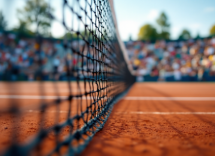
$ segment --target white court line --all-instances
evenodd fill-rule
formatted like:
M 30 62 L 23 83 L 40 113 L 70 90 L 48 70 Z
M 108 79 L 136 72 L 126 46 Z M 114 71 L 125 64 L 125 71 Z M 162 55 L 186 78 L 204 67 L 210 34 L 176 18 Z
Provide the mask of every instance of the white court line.
M 0 99 L 23 99 L 27 100 L 28 99 L 32 100 L 37 99 L 48 99 L 55 100 L 59 97 L 57 96 L 44 96 L 30 95 L 0 95 Z M 69 97 L 67 96 L 60 96 L 59 95 L 60 99 L 65 100 Z M 81 98 L 72 97 L 75 99 L 79 99 Z M 84 97 L 81 99 L 86 99 L 86 97 Z M 87 97 L 87 99 L 92 99 L 89 97 Z
M 127 96 L 129 97 L 124 97 L 123 100 L 148 100 L 165 101 L 215 101 L 215 97 L 131 97 Z M 46 96 L 30 95 L 0 95 L 0 99 L 42 99 L 40 98 L 47 99 L 57 99 L 57 96 Z M 68 96 L 60 96 L 61 99 L 65 99 L 69 97 Z M 91 97 L 87 97 L 87 99 L 92 99 Z M 84 99 L 86 99 L 86 97 L 81 98 Z
M 30 95 L 0 95 L 0 99 L 57 99 L 57 96 L 44 96 Z M 61 96 L 60 95 L 61 99 L 65 99 L 69 97 L 67 96 Z
M 58 96 L 46 96 L 30 95 L 0 95 L 0 99 L 26 99 L 24 100 L 30 99 L 34 100 L 35 99 L 50 99 L 54 100 L 58 98 Z M 60 99 L 65 100 L 69 97 L 67 96 L 60 96 L 59 95 Z M 83 100 L 88 99 L 94 99 L 93 97 L 89 97 L 85 98 L 87 97 L 85 96 L 82 97 Z M 78 97 L 73 97 L 73 99 L 81 99 Z M 102 99 L 106 99 L 105 97 Z M 94 98 L 97 99 L 97 97 Z
M 47 111 L 45 112 L 52 113 L 57 113 L 55 112 L 62 113 L 68 113 L 68 111 Z M 34 113 L 40 113 L 42 111 L 36 110 L 28 110 L 25 112 Z M 71 111 L 71 113 L 72 113 L 72 112 Z
M 139 111 L 135 112 L 114 112 L 114 114 L 135 114 L 150 115 L 215 115 L 215 112 L 144 112 Z M 68 111 L 45 111 L 48 113 L 57 113 L 55 112 L 62 113 L 68 113 Z M 40 113 L 40 111 L 38 110 L 27 110 L 27 112 L 32 113 Z M 70 112 L 73 113 L 75 112 Z
M 148 114 L 157 115 L 195 115 L 193 114 L 200 115 L 215 115 L 215 112 L 143 112 L 139 111 L 137 112 L 117 112 L 117 114 L 137 114 L 150 115 Z
M 15 93 L 13 94 L 20 93 L 40 93 L 40 90 L 0 90 L 1 95 L 2 94 L 6 93 L 4 94 L 12 93 L 10 94 Z M 56 93 L 56 91 L 53 89 L 48 89 L 50 90 L 46 89 L 43 91 L 46 93 Z M 66 89 L 64 90 L 61 89 L 57 92 L 61 93 L 69 93 L 69 90 Z M 76 93 L 83 92 L 83 90 L 79 91 L 80 90 L 71 90 L 72 93 Z
M 215 101 L 215 97 L 126 97 L 122 99 L 125 100 L 152 100 L 167 101 Z

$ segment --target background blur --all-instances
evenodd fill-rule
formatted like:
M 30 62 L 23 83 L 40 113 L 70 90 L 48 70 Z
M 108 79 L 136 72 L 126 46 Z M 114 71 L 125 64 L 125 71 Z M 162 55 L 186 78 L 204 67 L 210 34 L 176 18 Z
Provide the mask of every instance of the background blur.
M 139 81 L 215 81 L 215 17 L 215 1 L 211 0 L 205 1 L 201 0 L 193 1 L 173 1 L 169 0 L 159 1 L 160 0 L 144 1 L 139 0 L 133 1 L 116 0 L 115 2 L 116 12 L 118 19 L 119 30 L 122 38 L 125 42 L 129 57 L 134 70 L 136 71 L 137 79 Z
M 128 0 L 115 0 L 114 2 L 116 14 L 118 22 L 119 29 L 121 37 L 126 42 L 130 37 L 134 40 L 138 39 L 139 30 L 142 26 L 146 24 L 150 24 L 159 29 L 156 20 L 163 11 L 167 15 L 170 26 L 169 30 L 171 39 L 178 39 L 178 37 L 181 33 L 183 29 L 188 29 L 193 37 L 196 37 L 198 34 L 203 37 L 207 37 L 211 28 L 215 23 L 214 19 L 215 11 L 215 0 L 201 0 L 189 1 L 183 0 L 179 1 L 163 0 L 162 1 L 156 0 L 150 0 L 152 1 L 144 0 L 136 0 L 132 1 Z M 4 0 L 1 0 L 0 9 L 3 13 L 6 19 L 8 24 L 8 28 L 12 28 L 19 25 L 19 21 L 18 17 L 17 10 L 24 7 L 26 0 L 12 0 L 8 1 Z M 52 36 L 57 37 L 62 36 L 64 30 L 63 30 L 57 22 L 53 21 L 52 26 Z M 59 16 L 62 11 L 62 5 L 60 0 L 55 0 L 53 4 L 53 1 L 51 4 L 55 11 L 52 13 L 59 18 Z M 51 0 L 45 0 L 48 2 Z
M 138 81 L 215 81 L 215 0 L 210 0 L 205 1 L 201 0 L 191 1 L 151 0 L 153 1 L 139 0 L 132 1 L 126 0 L 115 0 L 114 3 L 120 33 L 121 37 L 125 42 L 131 65 L 135 71 Z M 0 75 L 1 79 L 5 78 L 5 72 L 9 69 L 13 73 L 12 80 L 33 80 L 37 77 L 29 71 L 33 69 L 37 68 L 36 63 L 38 58 L 34 57 L 36 55 L 34 51 L 38 48 L 34 39 L 37 31 L 46 38 L 43 42 L 42 48 L 45 68 L 44 72 L 48 76 L 44 79 L 50 79 L 49 73 L 51 69 L 49 69 L 50 64 L 54 64 L 60 74 L 58 78 L 64 80 L 63 75 L 65 72 L 63 60 L 67 57 L 71 58 L 71 65 L 84 64 L 74 56 L 63 56 L 61 54 L 63 43 L 65 37 L 75 40 L 77 34 L 69 34 L 59 21 L 62 21 L 62 5 L 60 0 L 55 0 L 54 3 L 49 0 L 9 0 L 11 1 L 1 0 L 0 9 Z M 71 23 L 70 19 L 72 18 L 68 10 L 64 10 L 67 14 L 66 24 L 75 29 L 79 28 L 80 32 L 84 32 L 82 28 L 78 26 L 78 23 Z M 41 9 L 39 18 L 35 19 L 38 9 Z M 50 18 L 50 12 L 56 19 Z M 35 7 L 37 2 L 40 7 Z M 50 57 L 54 59 L 46 59 Z M 22 70 L 26 68 L 30 70 Z M 17 75 L 22 75 L 21 78 Z
M 207 37 L 211 28 L 215 23 L 214 15 L 215 15 L 215 0 L 206 0 L 208 1 L 201 0 L 189 1 L 183 0 L 179 1 L 165 0 L 159 1 L 161 0 L 150 0 L 152 1 L 144 0 L 136 0 L 132 1 L 126 0 L 114 0 L 117 19 L 118 21 L 119 29 L 121 36 L 124 41 L 128 40 L 131 35 L 133 40 L 139 39 L 138 38 L 139 29 L 146 24 L 150 24 L 154 27 L 160 32 L 159 26 L 156 21 L 160 14 L 163 12 L 167 15 L 168 19 L 168 23 L 170 24 L 169 30 L 171 39 L 178 39 L 178 37 L 185 28 L 190 31 L 192 37 L 196 37 L 198 34 L 203 37 Z

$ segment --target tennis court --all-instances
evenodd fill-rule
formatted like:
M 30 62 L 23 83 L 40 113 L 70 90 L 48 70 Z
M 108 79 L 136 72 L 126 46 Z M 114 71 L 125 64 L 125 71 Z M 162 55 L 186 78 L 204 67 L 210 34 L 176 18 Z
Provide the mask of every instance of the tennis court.
M 0 120 L 1 125 L 1 132 L 0 151 L 3 151 L 11 146 L 15 139 L 18 144 L 29 145 L 32 140 L 37 140 L 42 126 L 42 129 L 47 130 L 46 139 L 40 140 L 40 147 L 37 147 L 33 153 L 40 148 L 38 155 L 46 155 L 56 148 L 59 143 L 64 141 L 72 134 L 73 136 L 76 131 L 80 132 L 86 122 L 90 123 L 93 118 L 100 117 L 99 123 L 93 122 L 96 127 L 92 127 L 86 130 L 82 137 L 78 139 L 74 137 L 71 143 L 74 148 L 78 145 L 86 142 L 88 137 L 90 137 L 101 128 L 99 126 L 104 124 L 106 115 L 110 113 L 109 109 L 104 115 L 100 116 L 98 115 L 103 113 L 101 109 L 105 109 L 104 103 L 108 100 L 108 97 L 100 98 L 104 94 L 101 90 L 99 95 L 89 96 L 84 93 L 89 92 L 93 89 L 96 90 L 96 85 L 87 85 L 83 82 L 57 82 L 43 82 L 42 84 L 39 82 L 15 82 L 13 83 L 1 82 L 0 87 L 2 88 L 0 97 L 1 101 L 0 109 L 2 113 Z M 68 149 L 67 145 L 62 145 L 63 147 L 58 152 L 62 154 L 69 150 Z M 59 135 L 56 134 L 56 125 L 61 125 Z M 13 104 L 18 112 L 14 113 L 12 109 Z M 74 95 L 78 95 L 71 98 L 67 95 Z M 110 91 L 109 94 L 114 93 L 114 91 Z M 93 101 L 97 102 L 92 106 Z M 86 95 L 83 97 L 79 95 Z M 69 83 L 70 87 L 67 87 Z
M 211 83 L 136 83 L 131 89 L 125 98 L 116 104 L 107 122 L 102 130 L 96 134 L 92 141 L 82 155 L 161 155 L 196 155 L 214 155 L 215 151 L 215 117 L 214 119 L 215 111 L 215 89 L 214 91 L 215 84 Z
M 57 7 L 58 11 L 55 12 L 51 2 L 30 0 L 25 3 L 23 9 L 27 15 L 32 10 L 37 12 L 37 16 L 41 16 L 40 20 L 32 19 L 31 23 L 36 22 L 37 28 L 31 38 L 17 35 L 20 40 L 18 42 L 8 39 L 8 34 L 4 29 L 0 39 L 1 44 L 6 45 L 4 50 L 8 57 L 2 57 L 0 60 L 4 67 L 4 71 L 0 73 L 0 80 L 5 81 L 1 83 L 1 96 L 0 115 L 1 128 L 0 155 L 71 155 L 80 154 L 85 148 L 97 132 L 102 129 L 110 114 L 114 104 L 121 99 L 128 89 L 135 82 L 135 77 L 130 71 L 124 45 L 119 36 L 115 14 L 112 1 L 107 0 L 103 1 L 83 1 L 75 0 L 71 1 L 63 0 L 58 1 Z M 63 37 L 53 39 L 48 33 L 50 25 L 47 21 L 52 21 L 59 25 L 61 30 L 63 30 Z M 26 54 L 28 63 L 24 65 L 16 62 L 17 55 L 14 48 L 17 43 L 27 47 L 20 48 L 22 54 Z M 10 3 L 5 3 L 7 8 Z M 43 27 L 40 21 L 43 20 Z M 22 51 L 26 49 L 26 53 Z M 26 82 L 30 80 L 34 82 Z M 48 36 L 44 35 L 46 32 Z
M 215 38 L 209 37 L 192 39 L 188 31 L 183 31 L 182 40 L 171 40 L 169 31 L 171 26 L 165 13 L 161 13 L 156 21 L 160 27 L 161 32 L 156 30 L 152 24 L 141 25 L 137 40 L 133 41 L 131 35 L 128 42 L 123 42 L 120 36 L 121 30 L 130 25 L 134 31 L 138 25 L 131 21 L 127 22 L 120 22 L 119 26 L 124 26 L 119 29 L 113 0 L 60 0 L 56 1 L 44 0 L 28 0 L 21 2 L 4 0 L 0 12 L 0 156 L 68 156 L 93 156 L 100 155 L 113 156 L 123 155 L 176 156 L 187 155 L 192 156 L 215 155 L 215 83 L 210 82 L 215 80 Z M 123 16 L 129 19 L 129 15 L 135 18 L 129 8 Z M 158 14 L 153 9 L 152 14 Z M 125 8 L 121 4 L 119 8 Z M 142 9 L 147 8 L 147 4 Z
M 82 155 L 143 155 L 141 154 L 150 155 L 213 155 L 215 152 L 215 144 L 214 140 L 215 136 L 215 122 L 214 118 L 215 112 L 215 89 L 214 91 L 215 84 L 211 83 L 135 83 L 131 88 L 126 96 L 115 105 L 109 118 L 103 129 L 97 133 L 84 151 Z M 11 100 L 15 100 L 23 112 L 19 122 L 15 127 L 11 116 L 1 116 L 1 146 L 1 150 L 10 145 L 12 133 L 16 130 L 19 134 L 19 143 L 24 143 L 30 141 L 32 136 L 38 133 L 40 126 L 40 105 L 39 84 L 34 82 L 30 83 L 22 82 L 24 83 L 14 83 L 12 89 L 5 83 L 1 83 L 1 110 L 3 110 L 10 106 Z M 66 102 L 60 105 L 57 110 L 54 106 L 47 109 L 43 121 L 46 128 L 56 124 L 56 116 L 59 123 L 63 122 L 67 119 L 68 107 Z M 55 147 L 55 138 L 54 134 L 50 134 L 42 143 L 41 152 L 46 155 L 51 149 Z M 55 99 L 53 88 L 53 83 L 47 82 L 43 84 L 44 88 L 44 100 L 49 101 Z M 56 84 L 62 89 L 58 91 L 60 97 L 67 96 L 69 91 L 66 82 Z M 69 133 L 69 127 L 65 127 L 60 131 L 62 132 L 59 136 L 59 141 L 62 141 Z M 78 100 L 76 98 L 72 105 L 71 117 L 77 113 Z M 63 154 L 67 150 L 66 146 L 59 151 Z M 81 121 L 74 126 L 83 126 Z M 82 105 L 85 109 L 85 103 L 83 99 Z M 71 84 L 76 86 L 76 83 Z M 78 144 L 74 142 L 73 145 Z M 75 89 L 73 92 L 77 92 Z M 81 113 L 80 108 L 78 109 Z

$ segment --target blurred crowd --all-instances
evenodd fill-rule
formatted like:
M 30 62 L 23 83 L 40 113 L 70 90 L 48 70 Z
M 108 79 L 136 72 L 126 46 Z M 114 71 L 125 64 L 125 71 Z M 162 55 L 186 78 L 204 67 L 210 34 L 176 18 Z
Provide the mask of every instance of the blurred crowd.
M 71 80 L 79 78 L 83 80 L 84 76 L 91 77 L 96 76 L 92 74 L 97 72 L 103 70 L 111 72 L 110 66 L 105 65 L 97 60 L 102 60 L 102 56 L 101 53 L 95 52 L 92 47 L 86 48 L 86 44 L 82 39 L 70 41 L 61 39 L 44 39 L 33 37 L 35 38 L 18 38 L 15 34 L 11 33 L 4 34 L 0 32 L 0 80 L 10 80 L 14 81 L 21 80 L 27 80 L 31 81 L 36 80 L 67 80 L 68 76 L 67 74 L 67 70 L 72 71 L 69 76 Z M 107 65 L 111 61 L 107 58 L 112 58 L 117 56 L 108 56 L 111 54 L 107 53 L 105 58 L 103 60 Z
M 0 80 L 35 80 L 40 79 L 51 80 L 49 79 L 66 80 L 66 75 L 67 67 L 73 70 L 72 75 L 73 78 L 79 76 L 80 78 L 85 75 L 92 76 L 92 72 L 87 71 L 100 70 L 101 66 L 92 59 L 87 60 L 87 58 L 93 58 L 93 50 L 87 53 L 87 48 L 84 48 L 84 41 L 77 42 L 77 41 L 70 42 L 71 46 L 67 43 L 66 45 L 73 47 L 73 50 L 78 49 L 75 53 L 70 50 L 65 48 L 65 44 L 63 40 L 49 39 L 37 40 L 34 38 L 21 39 L 16 37 L 16 35 L 12 33 L 4 34 L 0 33 Z M 129 58 L 129 62 L 132 66 L 138 81 L 215 81 L 215 38 L 206 38 L 202 39 L 181 41 L 157 41 L 156 43 L 152 43 L 139 41 L 132 41 L 126 42 L 126 46 Z M 101 55 L 94 55 L 94 59 L 101 59 Z M 81 57 L 80 52 L 82 48 L 82 54 L 86 57 Z M 106 63 L 108 64 L 110 60 L 105 59 Z
M 194 40 L 192 39 L 184 41 L 158 41 L 154 44 L 140 41 L 132 41 L 126 42 L 126 46 L 130 62 L 137 76 L 137 81 L 215 81 L 215 38 L 206 38 L 204 39 L 198 39 Z
M 40 54 L 38 50 L 39 46 L 38 43 L 37 45 L 35 39 L 17 39 L 15 34 L 10 33 L 12 34 L 0 34 L 0 73 L 1 79 L 10 80 L 18 80 L 21 76 L 23 79 L 34 80 L 35 73 L 38 71 L 39 73 L 40 66 L 41 66 L 46 63 L 48 57 L 52 56 L 52 55 L 55 51 L 55 49 L 53 45 L 48 42 L 44 42 L 42 49 L 43 49 L 41 53 Z
M 0 33 L 0 80 L 36 80 L 43 79 L 47 80 L 54 79 L 61 80 L 65 79 L 66 75 L 66 59 L 68 63 L 67 65 L 70 69 L 72 66 L 81 67 L 83 63 L 86 67 L 86 60 L 83 59 L 76 54 L 72 55 L 70 51 L 65 52 L 64 44 L 62 40 L 43 39 L 41 43 L 40 38 L 38 41 L 34 38 L 21 39 L 17 38 L 15 34 L 11 33 L 7 34 Z M 79 44 L 73 42 L 73 48 L 83 45 L 80 41 Z M 77 72 L 73 72 L 73 78 Z M 90 66 L 88 63 L 89 68 L 92 67 L 92 62 Z

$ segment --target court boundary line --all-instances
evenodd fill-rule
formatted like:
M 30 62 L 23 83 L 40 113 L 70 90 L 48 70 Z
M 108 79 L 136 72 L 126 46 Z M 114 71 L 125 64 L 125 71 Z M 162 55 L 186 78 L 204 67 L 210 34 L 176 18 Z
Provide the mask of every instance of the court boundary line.
M 138 111 L 134 112 L 114 112 L 117 114 L 135 114 L 150 115 L 215 115 L 215 112 L 147 112 Z
M 32 95 L 0 95 L 0 99 L 27 99 L 25 100 L 29 99 L 33 99 L 31 100 L 36 99 L 56 99 L 59 97 L 57 96 L 46 96 Z M 68 96 L 58 96 L 62 99 L 64 99 L 68 98 Z
M 130 112 L 112 112 L 115 114 L 138 114 L 142 115 L 140 114 L 145 115 L 215 115 L 215 112 L 151 112 L 135 111 L 136 112 L 132 111 Z M 63 111 L 46 111 L 49 113 L 57 113 L 55 112 L 62 113 L 68 113 L 68 111 L 61 110 Z M 28 110 L 25 112 L 30 113 L 40 113 L 40 111 L 38 110 Z
M 164 101 L 215 101 L 215 97 L 134 97 L 130 96 L 132 97 L 126 97 L 122 99 L 125 100 L 149 100 Z
M 144 100 L 167 101 L 215 101 L 215 97 L 135 97 L 130 96 L 122 98 L 122 100 Z M 66 99 L 69 97 L 67 96 L 57 96 L 49 95 L 45 96 L 35 95 L 0 95 L 0 99 L 33 99 L 58 99 L 56 98 Z M 82 99 L 93 99 L 90 97 L 85 97 Z M 81 98 L 75 97 L 73 98 L 75 99 L 79 99 Z

